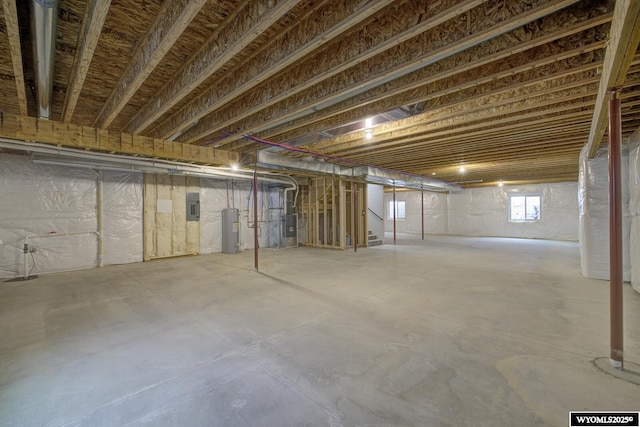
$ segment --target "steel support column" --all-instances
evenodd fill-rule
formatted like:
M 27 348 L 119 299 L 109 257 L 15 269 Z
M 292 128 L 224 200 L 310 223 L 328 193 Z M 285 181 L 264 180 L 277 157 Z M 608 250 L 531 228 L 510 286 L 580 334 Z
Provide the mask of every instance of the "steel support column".
M 422 240 L 424 240 L 424 189 L 421 189 L 421 230 Z
M 622 286 L 623 282 L 622 225 L 621 169 L 621 123 L 620 100 L 617 96 L 618 89 L 613 89 L 609 105 L 609 175 L 610 257 L 610 365 L 617 369 L 623 369 L 623 301 Z
M 258 254 L 259 245 L 258 240 L 258 202 L 257 195 L 258 187 L 257 170 L 254 170 L 253 183 L 253 188 L 254 192 L 253 197 L 253 203 L 254 225 L 254 266 L 256 271 L 259 271 Z
M 394 181 L 393 190 L 393 206 L 392 210 L 393 220 L 393 236 L 394 246 L 396 243 L 396 213 L 397 209 L 396 204 L 396 194 L 395 183 Z

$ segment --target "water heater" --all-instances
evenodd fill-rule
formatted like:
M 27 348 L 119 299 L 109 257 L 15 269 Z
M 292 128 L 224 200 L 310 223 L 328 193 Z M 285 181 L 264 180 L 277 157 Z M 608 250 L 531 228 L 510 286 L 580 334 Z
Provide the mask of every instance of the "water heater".
M 234 254 L 240 252 L 239 241 L 239 210 L 234 208 L 228 208 L 223 210 L 222 211 L 222 252 L 226 254 Z

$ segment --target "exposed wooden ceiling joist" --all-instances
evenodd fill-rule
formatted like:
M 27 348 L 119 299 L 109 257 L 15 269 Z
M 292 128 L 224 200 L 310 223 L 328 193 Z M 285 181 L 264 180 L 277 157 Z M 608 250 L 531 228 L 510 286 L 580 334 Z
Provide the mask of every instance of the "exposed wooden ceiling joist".
M 118 83 L 114 88 L 95 121 L 94 126 L 100 128 L 107 128 L 156 67 L 203 6 L 207 0 L 174 0 L 165 2 L 161 10 L 143 41 L 138 47 L 135 54 Z
M 563 45 L 554 48 L 559 52 L 563 51 L 565 46 L 580 45 L 588 45 L 588 40 L 582 32 L 606 24 L 610 21 L 611 14 L 604 14 L 592 19 L 588 19 L 568 28 L 565 22 L 559 19 L 554 22 L 559 28 L 552 25 L 532 35 L 530 40 L 521 41 L 517 38 L 505 36 L 475 47 L 377 87 L 325 109 L 268 129 L 257 134 L 261 137 L 284 141 L 292 140 L 300 136 L 300 128 L 308 132 L 310 124 L 319 123 L 312 128 L 331 128 L 331 122 L 323 121 L 328 118 L 340 115 L 335 121 L 343 123 L 350 121 L 352 116 L 346 118 L 343 114 L 348 111 L 357 109 L 358 117 L 375 114 L 382 109 L 394 108 L 401 98 L 405 103 L 406 92 L 418 90 L 426 87 L 430 84 L 473 69 L 477 69 L 473 74 L 479 73 L 483 66 L 493 70 L 501 60 L 511 65 L 518 61 L 517 55 L 531 49 L 530 57 L 547 56 L 549 51 L 553 50 L 557 40 L 563 39 Z M 398 95 L 397 99 L 385 105 L 377 102 Z M 374 103 L 378 104 L 369 107 L 370 112 L 363 111 L 365 107 Z M 419 95 L 412 95 L 410 101 L 415 100 Z M 537 52 L 533 49 L 543 46 Z M 606 28 L 600 30 L 605 35 Z M 568 37 L 573 35 L 575 39 Z
M 15 83 L 15 87 L 20 114 L 25 116 L 28 114 L 27 109 L 27 102 L 25 90 L 25 85 L 19 33 L 18 18 L 16 4 L 14 0 L 2 0 L 2 6 L 4 15 L 4 19 L 6 27 L 6 32 L 8 39 Z
M 511 17 L 494 21 L 486 18 L 487 10 L 491 7 L 491 3 L 484 4 L 469 11 L 469 19 L 476 27 L 469 36 L 463 28 L 448 32 L 444 38 L 437 26 L 391 49 L 383 61 L 374 57 L 333 76 L 321 85 L 315 85 L 296 94 L 287 94 L 286 98 L 277 104 L 274 102 L 280 97 L 273 97 L 274 87 L 259 97 L 243 98 L 236 107 L 225 108 L 206 120 L 202 121 L 184 134 L 179 140 L 184 142 L 193 143 L 227 127 L 240 133 L 255 132 L 299 116 L 313 113 L 316 109 L 324 109 L 345 99 L 421 68 L 437 62 L 554 12 L 575 2 L 575 0 L 551 0 L 537 7 L 531 7 L 530 2 L 519 0 L 510 4 Z M 249 110 L 252 114 L 248 119 L 239 121 Z M 246 105 L 255 106 L 247 111 Z M 480 20 L 479 15 L 485 15 L 484 20 Z
M 227 23 L 233 22 L 233 25 L 224 25 L 225 30 L 215 34 L 189 60 L 160 91 L 154 98 L 150 100 L 131 120 L 125 130 L 131 133 L 140 133 L 162 114 L 190 93 L 200 84 L 251 42 L 265 30 L 289 11 L 300 0 L 272 0 L 271 4 L 260 2 L 247 2 L 238 14 L 230 17 Z M 230 26 L 235 31 L 230 31 Z
M 404 2 L 387 15 L 385 19 L 368 24 L 359 31 L 352 31 L 339 41 L 326 47 L 303 63 L 292 68 L 272 81 L 264 83 L 251 93 L 237 100 L 220 111 L 215 111 L 207 116 L 197 125 L 187 131 L 179 140 L 190 144 L 217 131 L 222 130 L 233 122 L 259 112 L 265 108 L 287 99 L 357 66 L 361 69 L 370 69 L 370 64 L 378 62 L 373 58 L 383 53 L 394 63 L 400 61 L 408 68 L 407 59 L 395 57 L 398 47 L 406 43 L 418 47 L 423 42 L 422 38 L 436 38 L 434 28 L 443 23 L 478 6 L 484 11 L 486 0 L 445 0 L 426 7 L 418 2 Z
M 183 108 L 164 121 L 151 132 L 152 136 L 165 138 L 186 127 L 248 91 L 257 84 L 266 80 L 294 63 L 350 28 L 369 18 L 383 8 L 391 4 L 395 0 L 379 0 L 364 3 L 360 0 L 332 0 L 314 9 L 310 10 L 305 19 L 297 22 L 291 29 L 273 41 L 255 56 L 251 58 L 235 73 L 226 76 Z
M 61 120 L 66 123 L 70 122 L 74 112 L 91 62 L 112 0 L 87 0 L 77 48 L 73 66 L 69 75 L 69 81 L 62 110 Z
M 607 122 L 608 114 L 605 103 L 607 98 L 607 91 L 624 83 L 627 71 L 637 50 L 640 39 L 640 1 L 634 0 L 617 0 L 615 6 L 609 41 L 606 51 L 603 70 L 598 95 L 596 101 L 591 130 L 587 144 L 590 158 L 595 156 L 602 140 Z

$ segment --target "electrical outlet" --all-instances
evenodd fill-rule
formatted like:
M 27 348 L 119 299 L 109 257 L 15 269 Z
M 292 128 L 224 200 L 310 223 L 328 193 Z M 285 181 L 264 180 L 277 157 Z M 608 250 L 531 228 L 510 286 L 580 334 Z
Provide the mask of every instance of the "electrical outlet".
M 29 252 L 32 253 L 36 253 L 36 247 L 30 246 L 29 248 Z

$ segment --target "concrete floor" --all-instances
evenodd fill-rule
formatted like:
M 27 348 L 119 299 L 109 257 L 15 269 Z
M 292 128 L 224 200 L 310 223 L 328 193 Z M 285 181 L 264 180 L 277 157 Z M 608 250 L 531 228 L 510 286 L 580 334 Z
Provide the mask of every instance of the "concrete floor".
M 404 235 L 397 244 L 346 252 L 314 249 L 260 250 L 261 274 L 253 271 L 253 251 L 231 256 L 219 254 L 48 275 L 26 282 L 0 284 L 0 424 L 22 426 L 343 426 L 568 426 L 568 410 L 640 410 L 640 387 L 603 373 L 591 364 L 594 358 L 608 355 L 608 282 L 581 278 L 577 243 L 487 238 L 429 237 L 424 241 Z M 640 296 L 625 284 L 625 349 L 628 360 L 640 362 Z

